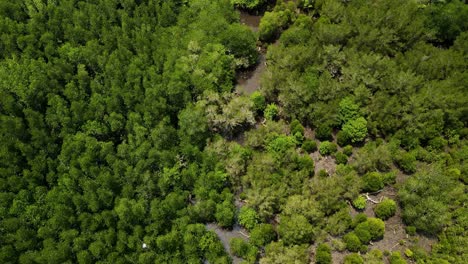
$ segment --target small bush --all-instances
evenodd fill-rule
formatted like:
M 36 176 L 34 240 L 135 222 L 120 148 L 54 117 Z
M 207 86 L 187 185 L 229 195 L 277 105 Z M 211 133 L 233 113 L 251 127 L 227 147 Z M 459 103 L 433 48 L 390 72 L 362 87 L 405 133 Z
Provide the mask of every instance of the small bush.
M 394 184 L 396 181 L 397 172 L 396 171 L 392 171 L 387 173 L 386 173 L 382 175 L 382 178 L 384 185 Z
M 308 139 L 306 139 L 303 143 L 301 147 L 303 150 L 309 153 L 315 152 L 317 149 L 317 144 L 314 140 Z
M 372 239 L 372 236 L 370 232 L 369 233 L 369 229 L 367 221 L 359 224 L 358 224 L 354 230 L 354 232 L 359 239 L 361 243 L 365 244 L 369 243 Z
M 404 152 L 400 152 L 400 154 L 396 159 L 397 164 L 401 170 L 402 170 L 406 173 L 411 174 L 409 173 L 414 173 L 416 170 L 416 156 L 412 153 L 402 151 Z
M 384 187 L 383 178 L 381 174 L 377 172 L 371 172 L 363 176 L 364 186 L 364 191 L 371 192 L 375 192 L 382 189 Z
M 359 224 L 363 222 L 367 221 L 367 217 L 365 213 L 358 213 L 354 218 L 352 222 L 352 228 L 354 228 Z
M 391 199 L 385 198 L 381 203 L 377 204 L 375 208 L 374 207 L 374 212 L 377 217 L 381 219 L 386 220 L 391 217 L 395 215 L 396 209 L 396 203 L 395 201 Z
M 360 255 L 356 253 L 352 253 L 352 254 L 346 256 L 344 260 L 344 264 L 364 264 L 364 261 Z
M 321 169 L 318 174 L 319 176 L 320 177 L 325 178 L 323 177 L 328 177 L 329 175 L 327 171 L 323 169 Z
M 347 156 L 341 152 L 337 152 L 335 155 L 336 163 L 339 164 L 346 164 L 348 161 L 348 156 Z
M 389 260 L 390 262 L 390 264 L 407 264 L 407 263 L 402 257 L 400 252 L 396 251 L 394 252 L 392 252 Z
M 381 219 L 375 218 L 368 218 L 367 220 L 369 231 L 372 237 L 372 240 L 377 240 L 383 238 L 385 231 L 385 224 Z
M 346 244 L 343 240 L 339 239 L 332 239 L 331 242 L 332 249 L 340 252 L 344 251 L 346 248 Z
M 339 131 L 337 134 L 337 142 L 339 146 L 343 146 L 347 145 L 351 143 L 351 140 L 348 134 L 343 131 Z
M 292 121 L 290 125 L 290 129 L 291 135 L 295 135 L 298 132 L 303 135 L 304 135 L 305 130 L 301 123 L 296 119 Z
M 352 155 L 353 151 L 353 147 L 350 145 L 346 145 L 348 146 L 343 147 L 343 152 L 347 157 L 348 155 L 348 157 Z
M 357 252 L 359 251 L 362 244 L 360 240 L 357 235 L 353 232 L 350 232 L 343 237 L 343 239 L 346 245 L 346 247 L 349 251 L 353 252 Z
M 256 226 L 255 226 L 251 232 L 250 235 L 250 242 L 254 245 L 258 247 L 267 245 L 268 244 L 276 238 L 276 233 L 272 225 L 270 224 L 260 224 Z
M 252 208 L 246 206 L 242 206 L 239 212 L 238 219 L 239 224 L 245 227 L 246 229 L 251 230 L 257 225 L 259 218 L 255 210 Z
M 295 132 L 297 133 L 293 134 L 293 136 L 296 140 L 297 142 L 302 143 L 304 140 L 304 135 L 300 132 Z
M 315 135 L 317 139 L 322 140 L 320 141 L 331 140 L 332 138 L 332 128 L 327 124 L 322 124 L 317 127 Z
M 416 227 L 412 226 L 407 226 L 406 229 L 406 233 L 409 235 L 414 236 L 416 233 Z
M 332 263 L 331 250 L 330 246 L 326 244 L 321 244 L 317 247 L 316 252 L 316 263 L 319 264 L 330 264 Z
M 251 94 L 250 98 L 253 103 L 253 109 L 258 112 L 260 112 L 264 110 L 266 106 L 266 102 L 265 98 L 259 91 L 255 91 L 255 92 Z
M 270 104 L 265 108 L 264 113 L 264 117 L 268 120 L 274 120 L 278 114 L 279 111 L 277 106 L 274 104 Z
M 336 144 L 333 143 L 328 141 L 322 141 L 319 147 L 319 152 L 320 154 L 326 156 L 324 155 L 329 155 L 334 153 L 337 151 L 337 147 Z
M 249 250 L 249 244 L 242 239 L 240 238 L 232 238 L 230 241 L 230 248 L 232 253 L 237 256 L 240 257 L 246 256 Z
M 358 196 L 355 200 L 354 199 L 352 203 L 354 207 L 358 210 L 362 210 L 365 209 L 367 201 L 367 199 L 360 195 L 361 196 Z

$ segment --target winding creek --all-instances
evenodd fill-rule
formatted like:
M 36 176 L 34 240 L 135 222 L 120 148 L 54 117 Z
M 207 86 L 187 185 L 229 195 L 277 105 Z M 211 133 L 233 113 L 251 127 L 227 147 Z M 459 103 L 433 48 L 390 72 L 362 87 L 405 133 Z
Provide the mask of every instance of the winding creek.
M 259 59 L 258 64 L 253 67 L 253 68 L 238 72 L 236 75 L 236 81 L 237 83 L 236 88 L 236 92 L 245 94 L 249 95 L 259 88 L 260 84 L 260 78 L 266 67 L 266 61 L 265 52 L 267 51 L 259 47 Z M 244 11 L 240 11 L 240 21 L 241 23 L 250 27 L 252 31 L 257 32 L 259 27 L 261 16 L 257 15 L 251 15 Z
M 266 67 L 265 49 L 259 48 L 259 61 L 257 65 L 251 69 L 248 69 L 237 73 L 236 78 L 237 85 L 236 86 L 236 92 L 249 95 L 259 88 L 260 84 L 260 78 Z M 205 225 L 207 229 L 215 232 L 219 238 L 225 249 L 232 259 L 232 264 L 238 264 L 242 262 L 242 259 L 233 255 L 230 249 L 229 243 L 232 238 L 241 238 L 247 241 L 246 235 L 248 232 L 237 224 L 235 224 L 232 230 L 223 229 L 213 222 Z M 240 11 L 240 22 L 250 27 L 252 31 L 257 32 L 260 22 L 261 16 L 257 15 L 251 15 L 244 11 Z M 236 207 L 240 209 L 240 204 L 236 202 Z

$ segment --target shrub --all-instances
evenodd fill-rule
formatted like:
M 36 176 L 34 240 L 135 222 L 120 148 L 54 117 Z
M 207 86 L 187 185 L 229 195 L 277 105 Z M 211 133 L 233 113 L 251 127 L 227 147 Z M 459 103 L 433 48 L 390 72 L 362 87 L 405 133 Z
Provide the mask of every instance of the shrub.
M 316 262 L 314 263 L 321 264 L 330 264 L 332 263 L 331 250 L 330 246 L 326 244 L 321 244 L 317 247 L 316 252 Z
M 358 210 L 362 210 L 365 209 L 367 201 L 368 200 L 361 195 L 359 196 L 354 200 L 353 201 L 352 203 L 354 207 Z
M 416 170 L 416 156 L 412 153 L 407 152 L 403 151 L 404 152 L 400 152 L 400 154 L 396 159 L 397 164 L 401 170 L 402 170 L 406 173 L 414 173 Z
M 337 134 L 337 142 L 339 146 L 344 146 L 350 144 L 351 140 L 348 134 L 343 131 L 339 131 Z
M 394 252 L 392 252 L 389 260 L 390 264 L 407 264 L 407 263 L 402 257 L 400 252 L 396 251 Z
M 336 236 L 344 234 L 350 227 L 352 222 L 352 219 L 347 209 L 343 209 L 339 211 L 330 216 L 327 220 L 327 224 L 325 230 L 329 233 L 334 236 Z
M 387 173 L 386 173 L 382 175 L 382 178 L 384 185 L 394 184 L 396 181 L 397 172 L 396 171 L 392 171 Z
M 361 246 L 362 245 L 360 240 L 357 235 L 353 232 L 350 232 L 343 237 L 343 239 L 346 245 L 346 247 L 349 251 L 354 252 L 358 252 Z
M 291 216 L 282 216 L 281 221 L 278 228 L 279 234 L 282 239 L 286 245 L 297 244 L 302 244 L 312 242 L 314 233 L 313 227 L 303 215 L 293 215 Z
M 232 238 L 230 241 L 230 246 L 231 252 L 235 255 L 239 257 L 243 257 L 243 256 L 247 255 L 247 254 L 249 250 L 249 244 L 246 242 L 241 238 Z
M 374 207 L 374 212 L 377 217 L 381 219 L 386 220 L 394 215 L 395 215 L 396 209 L 396 203 L 395 201 L 391 199 L 385 198 L 381 203 L 377 204 L 375 208 Z
M 341 152 L 337 152 L 335 155 L 336 163 L 339 164 L 346 164 L 348 161 L 348 156 L 345 155 L 345 154 Z
M 308 139 L 306 139 L 303 143 L 301 147 L 303 150 L 309 153 L 315 152 L 317 149 L 317 144 L 314 140 Z
M 383 238 L 385 231 L 385 224 L 381 219 L 375 218 L 368 218 L 367 221 L 370 234 L 371 234 L 372 240 L 377 240 Z
M 264 246 L 268 244 L 276 238 L 276 233 L 272 225 L 270 224 L 259 224 L 253 228 L 250 234 L 250 242 L 254 245 L 260 247 L 260 246 Z
M 347 157 L 348 155 L 348 157 L 352 155 L 353 151 L 353 147 L 350 145 L 346 145 L 348 146 L 343 147 L 343 152 Z
M 359 239 L 361 243 L 366 244 L 370 242 L 372 238 L 372 236 L 370 232 L 369 233 L 369 229 L 367 221 L 359 224 L 358 224 L 354 230 L 354 232 Z
M 264 113 L 264 115 L 267 120 L 271 120 L 275 119 L 278 114 L 278 107 L 274 104 L 270 104 L 265 108 Z
M 363 186 L 364 191 L 373 192 L 375 192 L 383 188 L 384 187 L 383 178 L 381 174 L 377 172 L 372 172 L 365 174 L 363 178 L 364 184 L 364 188 Z
M 354 232 L 358 237 L 362 243 L 366 244 L 370 241 L 373 240 L 377 240 L 382 238 L 384 234 L 385 230 L 385 226 L 384 222 L 380 219 L 376 218 L 368 218 L 366 221 L 358 224 L 355 229 Z
M 346 256 L 344 260 L 344 264 L 364 264 L 364 261 L 360 255 L 356 253 L 352 253 L 352 254 Z
M 253 110 L 258 112 L 264 110 L 266 106 L 266 102 L 265 98 L 259 91 L 255 91 L 255 92 L 251 94 L 250 98 L 253 103 Z
M 296 140 L 296 141 L 300 143 L 303 142 L 304 138 L 303 134 L 300 132 L 295 132 L 297 133 L 293 134 L 293 136 Z
M 335 153 L 337 150 L 337 146 L 333 143 L 328 141 L 324 141 L 323 143 L 322 141 L 319 147 L 319 151 L 321 155 L 329 155 Z
M 242 206 L 239 212 L 238 219 L 239 224 L 245 227 L 246 229 L 251 230 L 257 225 L 259 219 L 257 214 L 255 210 L 252 208 L 246 206 Z
M 267 146 L 267 150 L 272 153 L 285 153 L 287 150 L 296 146 L 296 140 L 292 137 L 283 135 L 279 135 L 281 136 L 278 136 L 270 142 Z
M 346 136 L 353 143 L 360 142 L 364 140 L 367 135 L 367 122 L 365 118 L 361 117 L 357 118 L 358 119 L 348 121 L 348 122 L 343 125 L 342 130 Z
M 416 227 L 412 226 L 407 226 L 405 229 L 407 234 L 408 234 L 412 236 L 416 234 Z
M 300 134 L 304 135 L 305 130 L 301 123 L 296 119 L 292 121 L 290 125 L 290 129 L 291 135 L 294 135 L 299 132 Z
M 318 177 L 322 177 L 325 178 L 323 177 L 328 177 L 329 175 L 327 171 L 323 169 L 321 169 L 318 174 L 320 176 Z
M 352 225 L 350 225 L 354 228 L 359 224 L 363 222 L 367 221 L 367 217 L 366 214 L 362 213 L 358 213 L 354 218 L 352 222 Z
M 327 124 L 322 124 L 317 127 L 315 137 L 321 141 L 330 140 L 332 139 L 332 128 Z
M 346 248 L 346 244 L 343 240 L 339 239 L 332 239 L 331 241 L 332 249 L 340 252 L 344 251 Z

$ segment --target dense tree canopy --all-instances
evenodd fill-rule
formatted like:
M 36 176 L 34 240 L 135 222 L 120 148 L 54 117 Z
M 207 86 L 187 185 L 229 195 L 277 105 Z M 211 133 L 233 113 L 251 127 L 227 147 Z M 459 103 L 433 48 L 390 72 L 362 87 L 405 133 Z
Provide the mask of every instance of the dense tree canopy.
M 0 182 L 0 263 L 231 263 L 234 255 L 249 263 L 335 263 L 338 250 L 345 263 L 467 263 L 466 186 L 468 179 L 468 7 L 463 1 L 351 0 L 268 1 L 264 0 L 104 0 L 20 1 L 0 1 Z M 250 96 L 236 89 L 236 82 L 261 70 L 260 84 Z M 242 23 L 238 9 L 261 15 L 258 33 Z M 419 247 L 421 235 L 431 242 L 431 252 Z M 386 234 L 391 230 L 402 237 L 397 246 Z M 218 235 L 224 232 L 235 238 L 221 241 Z

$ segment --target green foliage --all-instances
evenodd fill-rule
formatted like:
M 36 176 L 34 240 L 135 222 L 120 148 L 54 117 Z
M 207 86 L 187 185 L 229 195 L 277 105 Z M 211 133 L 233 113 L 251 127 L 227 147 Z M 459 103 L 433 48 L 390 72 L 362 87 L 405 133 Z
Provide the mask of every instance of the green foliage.
M 290 131 L 291 135 L 296 135 L 294 134 L 299 133 L 303 135 L 304 135 L 305 130 L 301 123 L 296 119 L 294 119 L 290 124 Z
M 242 8 L 250 9 L 254 9 L 258 8 L 267 1 L 263 0 L 231 0 L 231 3 Z
M 338 152 L 336 153 L 335 154 L 335 159 L 337 164 L 346 164 L 348 161 L 348 156 L 346 155 L 342 152 Z
M 285 246 L 283 242 L 279 241 L 280 242 L 275 242 L 271 243 L 265 247 L 265 257 L 261 259 L 260 264 L 277 264 L 290 263 L 305 264 L 309 263 L 309 254 L 307 245 L 303 245 Z
M 449 205 L 461 199 L 463 191 L 463 185 L 450 176 L 437 165 L 432 165 L 417 173 L 407 180 L 399 191 L 400 200 L 403 210 L 403 220 L 409 225 L 415 226 L 417 230 L 432 234 L 439 232 L 450 223 L 451 213 Z
M 296 146 L 296 141 L 294 137 L 288 136 L 280 135 L 273 140 L 268 144 L 267 149 L 269 152 L 276 153 L 285 153 L 287 150 L 292 148 Z
M 326 141 L 322 141 L 319 147 L 319 152 L 320 154 L 325 156 L 326 155 L 330 155 L 336 152 L 337 150 L 337 145 L 332 142 Z
M 344 208 L 332 215 L 327 219 L 327 224 L 326 231 L 327 231 L 332 235 L 336 236 L 344 234 L 349 228 L 352 222 L 352 221 L 351 217 L 347 209 Z
M 314 232 L 313 227 L 304 216 L 300 215 L 294 215 L 290 216 L 282 216 L 281 221 L 278 228 L 279 237 L 283 240 L 286 245 L 301 244 L 309 243 L 314 240 Z
M 253 108 L 256 112 L 260 112 L 264 111 L 266 106 L 266 102 L 265 97 L 258 91 L 254 91 L 250 96 L 251 101 L 253 102 Z
M 246 256 L 249 252 L 250 248 L 250 245 L 241 238 L 232 238 L 229 243 L 231 252 L 232 252 L 235 256 L 242 257 Z
M 395 251 L 391 253 L 389 260 L 390 264 L 404 264 L 408 263 L 404 260 L 399 251 Z
M 238 218 L 239 225 L 240 224 L 246 228 L 246 229 L 251 230 L 258 224 L 259 218 L 255 210 L 254 209 L 249 207 L 244 206 L 240 209 L 239 213 Z
M 396 203 L 393 199 L 385 198 L 378 204 L 374 207 L 374 212 L 377 217 L 383 220 L 386 220 L 394 215 L 395 215 L 396 209 Z
M 348 146 L 343 147 L 343 152 L 346 156 L 350 157 L 352 155 L 353 151 L 353 147 L 350 145 L 346 145 Z
M 347 255 L 344 259 L 344 264 L 364 264 L 364 260 L 362 259 L 361 255 L 360 255 L 356 253 L 354 253 Z
M 275 240 L 277 235 L 272 225 L 270 224 L 258 224 L 251 230 L 250 235 L 250 242 L 254 245 L 258 247 L 264 246 Z
M 406 233 L 412 236 L 414 236 L 416 233 L 416 227 L 412 226 L 407 226 L 405 229 Z
M 259 29 L 259 39 L 264 42 L 273 42 L 279 35 L 281 31 L 285 29 L 292 20 L 294 15 L 293 11 L 290 9 L 286 9 L 284 10 L 276 10 L 272 12 L 265 12 L 265 13 L 260 22 Z
M 344 260 L 344 264 L 364 264 L 364 260 L 363 259 L 360 255 L 356 253 L 352 253 L 352 254 L 347 255 Z
M 256 38 L 254 34 L 247 26 L 236 24 L 231 24 L 226 31 L 225 29 L 221 36 L 221 42 L 225 47 L 229 54 L 233 54 L 236 59 L 236 65 L 239 67 L 247 68 L 257 63 L 258 55 L 256 48 Z
M 216 209 L 215 217 L 217 222 L 221 227 L 230 228 L 234 224 L 235 220 L 235 207 L 230 200 L 226 200 L 225 201 L 219 204 L 217 204 Z
M 359 196 L 354 200 L 353 201 L 352 203 L 355 208 L 359 210 L 361 210 L 365 209 L 367 201 L 366 198 L 361 195 Z
M 268 105 L 267 105 L 264 111 L 264 115 L 267 120 L 274 120 L 278 114 L 278 107 L 274 104 L 270 104 Z
M 316 132 L 315 137 L 316 135 L 316 138 L 322 141 L 324 141 L 332 139 L 332 129 L 329 124 L 320 124 L 317 128 L 315 132 Z
M 332 262 L 331 249 L 329 245 L 327 244 L 319 244 L 316 250 L 315 259 L 315 263 L 320 264 L 331 264 Z
M 410 152 L 403 151 L 399 153 L 400 154 L 396 157 L 396 161 L 399 167 L 406 173 L 414 173 L 416 170 L 416 158 L 414 154 Z
M 364 140 L 367 135 L 367 122 L 365 118 L 361 117 L 358 118 L 353 120 L 350 120 L 343 125 L 342 130 L 343 132 L 349 140 L 353 143 L 360 142 Z
M 431 18 L 428 22 L 429 26 L 430 26 L 436 30 L 436 34 L 440 41 L 449 44 L 453 43 L 453 42 L 460 33 L 468 30 L 468 23 L 466 22 L 468 19 L 468 9 L 466 5 L 462 1 L 456 0 L 454 1 L 450 1 L 432 4 L 426 10 L 430 17 Z
M 356 119 L 361 116 L 360 115 L 359 110 L 359 106 L 354 102 L 352 98 L 348 97 L 347 97 L 343 99 L 342 99 L 339 104 L 339 119 L 341 124 L 345 124 L 350 121 Z
M 317 144 L 314 140 L 310 139 L 305 139 L 301 147 L 304 150 L 309 153 L 315 152 L 317 149 Z
M 349 251 L 354 252 L 358 252 L 360 249 L 362 244 L 359 238 L 354 232 L 350 232 L 343 237 L 344 242 L 346 243 L 346 247 Z
M 375 192 L 382 189 L 384 186 L 383 178 L 381 173 L 377 172 L 370 172 L 363 176 L 364 185 L 363 187 L 364 191 L 373 192 Z

